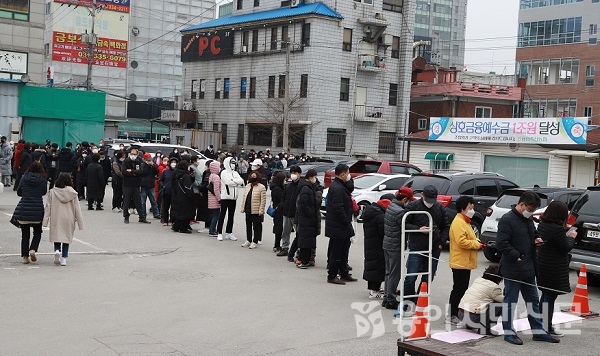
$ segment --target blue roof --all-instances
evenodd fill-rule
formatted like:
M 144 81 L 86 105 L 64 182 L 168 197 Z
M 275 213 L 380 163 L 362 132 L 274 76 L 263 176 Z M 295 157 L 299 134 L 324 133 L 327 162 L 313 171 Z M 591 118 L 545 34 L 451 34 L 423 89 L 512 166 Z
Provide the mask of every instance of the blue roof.
M 183 32 L 204 29 L 214 28 L 270 20 L 300 16 L 305 15 L 319 15 L 339 19 L 343 19 L 342 15 L 332 10 L 324 4 L 320 2 L 308 4 L 301 3 L 296 7 L 286 7 L 277 9 L 238 15 L 229 15 L 213 20 L 186 28 L 180 31 Z

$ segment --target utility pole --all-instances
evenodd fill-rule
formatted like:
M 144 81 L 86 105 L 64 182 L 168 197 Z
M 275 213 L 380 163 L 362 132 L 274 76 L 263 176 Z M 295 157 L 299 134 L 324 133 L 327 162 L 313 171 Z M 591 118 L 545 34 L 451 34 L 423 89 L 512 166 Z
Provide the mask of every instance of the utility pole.
M 289 94 L 290 88 L 290 61 L 291 45 L 289 37 L 286 40 L 287 45 L 286 48 L 286 61 L 285 82 L 284 105 L 283 120 L 282 124 L 283 128 L 283 149 L 287 152 L 289 145 L 289 114 L 290 98 Z
M 82 42 L 89 46 L 88 59 L 87 79 L 86 88 L 87 92 L 92 90 L 92 69 L 94 57 L 94 48 L 97 43 L 98 38 L 94 31 L 95 27 L 95 19 L 97 7 L 96 0 L 93 0 L 91 8 L 87 8 L 89 12 L 92 19 L 91 32 L 92 33 L 88 33 L 82 34 Z

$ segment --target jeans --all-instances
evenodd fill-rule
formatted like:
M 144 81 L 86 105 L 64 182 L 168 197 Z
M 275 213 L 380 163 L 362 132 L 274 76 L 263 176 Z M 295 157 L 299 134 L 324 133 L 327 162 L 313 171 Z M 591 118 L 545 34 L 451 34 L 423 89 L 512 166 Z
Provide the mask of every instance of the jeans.
M 407 269 L 407 274 L 414 273 L 426 273 L 428 270 L 428 262 L 429 256 L 417 254 L 409 254 L 406 265 Z M 404 295 L 416 295 L 415 288 L 415 283 L 417 279 L 418 275 L 413 275 L 411 276 L 406 276 L 404 280 Z M 434 249 L 432 252 L 432 266 L 431 279 L 433 282 L 436 273 L 439 257 L 441 253 L 441 249 Z M 412 301 L 415 305 L 417 302 L 417 297 L 404 298 L 408 301 Z M 420 283 L 428 281 L 427 275 L 422 275 Z
M 62 250 L 61 249 L 61 243 L 54 243 L 54 250 L 57 251 L 62 251 L 62 252 L 61 255 L 63 258 L 67 258 L 68 256 L 69 248 L 69 244 L 67 243 L 62 243 Z
M 220 213 L 220 208 L 215 208 L 217 209 L 209 209 L 209 216 L 211 216 L 211 222 L 209 230 L 209 234 L 211 234 L 216 235 L 217 233 L 216 229 Z
M 524 282 L 514 281 L 507 279 L 504 280 L 505 290 L 505 294 L 503 304 L 502 324 L 504 332 L 504 335 L 516 335 L 516 332 L 513 328 L 512 321 L 514 316 L 514 312 L 518 298 L 519 292 L 520 292 L 526 304 L 527 316 L 533 335 L 543 333 L 543 326 L 539 317 L 540 315 L 538 292 L 536 285 L 535 279 Z
M 257 243 L 261 240 L 262 234 L 262 225 L 263 217 L 257 214 L 251 214 L 245 213 L 246 229 L 246 237 L 248 242 L 252 242 Z M 252 235 L 254 231 L 254 236 Z
M 145 213 L 146 211 L 146 203 L 147 197 L 150 201 L 152 214 L 154 218 L 160 216 L 160 212 L 156 201 L 154 193 L 155 193 L 153 186 L 152 188 L 141 188 L 140 196 L 142 204 L 142 209 Z
M 21 224 L 22 239 L 21 244 L 21 257 L 25 257 L 29 256 L 29 251 L 31 250 L 38 251 L 39 244 L 41 240 L 42 228 L 41 222 L 34 224 Z M 33 228 L 33 237 L 31 241 L 31 245 L 29 244 L 30 238 L 30 232 L 31 234 L 30 228 Z
M 543 325 L 545 330 L 549 333 L 552 329 L 552 321 L 554 310 L 555 302 L 558 296 L 558 294 L 552 292 L 547 290 L 542 289 L 542 293 L 540 298 L 539 307 Z
M 138 217 L 140 221 L 146 220 L 146 211 L 142 209 L 140 190 L 140 187 L 135 187 L 123 186 L 123 217 L 128 219 L 130 215 L 129 210 L 131 201 L 132 201 L 138 213 Z
M 225 215 L 227 214 L 227 223 L 225 232 L 228 234 L 232 233 L 236 204 L 236 200 L 221 200 L 221 206 L 217 229 L 218 234 L 223 232 L 223 227 L 225 219 Z
M 290 239 L 291 231 L 293 223 L 292 218 L 284 216 L 283 219 L 283 231 L 281 237 L 281 248 L 284 250 L 288 250 L 290 246 Z
M 328 279 L 334 279 L 338 274 L 342 277 L 346 277 L 349 276 L 349 271 L 347 270 L 348 260 L 349 245 L 351 245 L 350 238 L 330 238 L 328 247 L 327 256 Z
M 401 251 L 396 251 L 384 250 L 385 264 L 385 295 L 384 300 L 391 302 L 396 302 L 396 294 L 400 279 L 401 269 L 400 263 L 401 257 Z
M 471 271 L 466 269 L 452 269 L 453 277 L 453 288 L 451 292 L 449 300 L 450 308 L 450 316 L 457 316 L 458 314 L 460 301 L 469 287 L 469 284 Z

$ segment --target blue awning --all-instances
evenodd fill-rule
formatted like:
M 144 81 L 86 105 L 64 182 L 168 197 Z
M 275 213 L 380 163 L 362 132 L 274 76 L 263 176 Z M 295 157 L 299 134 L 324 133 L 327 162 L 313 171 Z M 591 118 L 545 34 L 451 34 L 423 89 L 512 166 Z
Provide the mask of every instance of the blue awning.
M 454 159 L 454 153 L 450 153 L 432 152 L 427 152 L 424 158 L 428 160 L 441 161 L 453 161 Z

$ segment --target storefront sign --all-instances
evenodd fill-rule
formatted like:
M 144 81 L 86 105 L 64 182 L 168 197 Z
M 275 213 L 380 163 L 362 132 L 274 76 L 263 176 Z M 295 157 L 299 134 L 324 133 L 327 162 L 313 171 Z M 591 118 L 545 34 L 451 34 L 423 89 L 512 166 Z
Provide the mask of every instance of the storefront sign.
M 7 11 L 20 12 L 18 13 L 28 14 L 29 12 L 29 0 L 0 0 L 0 10 Z
M 178 110 L 162 110 L 161 113 L 161 121 L 164 122 L 180 122 L 180 111 Z
M 559 118 L 450 118 L 446 117 L 438 118 L 431 117 L 430 122 L 429 141 L 471 142 L 502 143 L 541 144 L 586 144 L 588 118 L 575 118 L 571 117 Z
M 26 74 L 27 70 L 28 54 L 26 53 L 7 51 L 0 50 L 0 72 L 5 72 L 15 74 Z
M 124 12 L 129 13 L 130 11 L 130 0 L 96 0 L 97 6 L 102 6 L 104 9 L 112 11 Z M 91 4 L 94 2 L 91 0 L 55 0 L 53 1 L 60 3 L 73 4 L 77 4 L 82 2 Z
M 230 58 L 233 57 L 234 35 L 234 31 L 217 31 L 213 32 L 185 35 L 182 37 L 181 56 L 182 62 L 190 62 L 206 60 Z
M 61 32 L 53 32 L 52 49 L 52 60 L 57 61 L 87 64 L 89 55 L 89 47 L 81 42 L 81 35 Z M 99 38 L 94 50 L 94 65 L 108 66 L 112 67 L 127 68 L 127 41 L 104 38 Z

